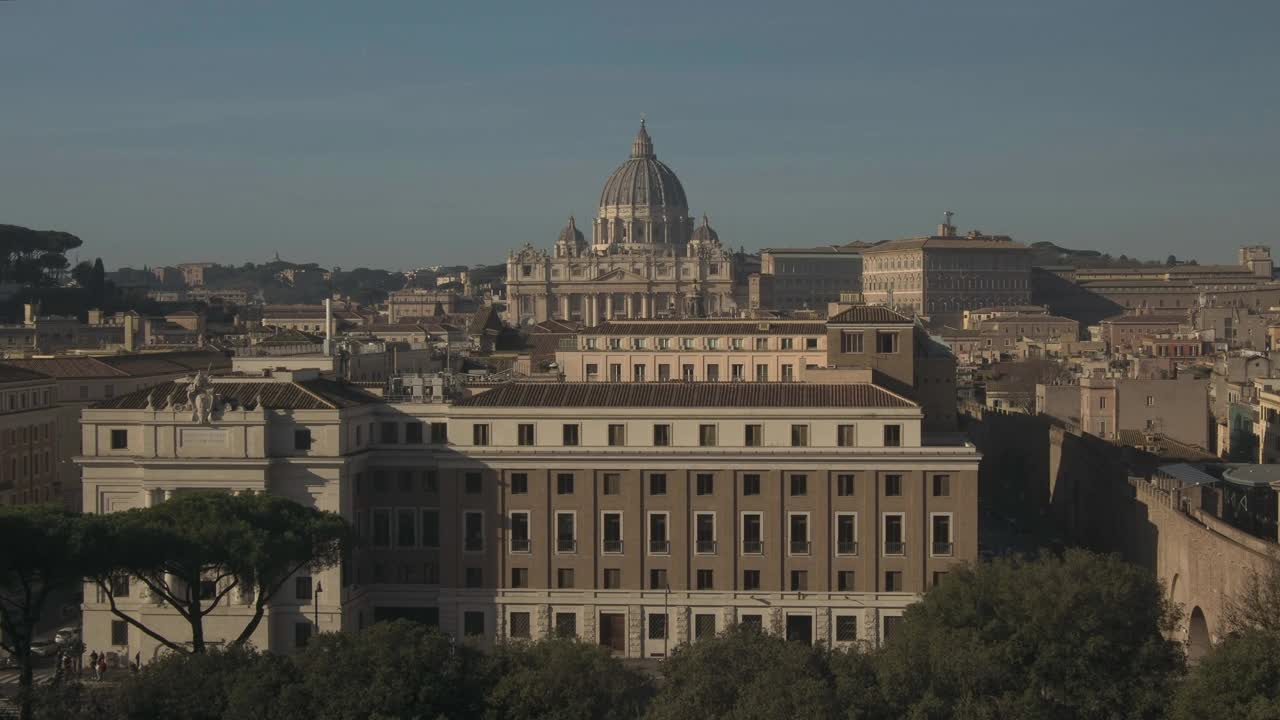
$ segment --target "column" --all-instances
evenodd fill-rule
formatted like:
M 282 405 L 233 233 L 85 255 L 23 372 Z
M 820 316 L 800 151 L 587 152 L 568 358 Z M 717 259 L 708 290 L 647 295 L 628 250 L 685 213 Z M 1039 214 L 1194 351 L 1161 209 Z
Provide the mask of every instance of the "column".
M 625 297 L 625 312 L 628 319 L 634 318 L 634 293 L 628 292 Z
M 560 296 L 560 311 L 561 319 L 566 321 L 570 319 L 570 297 L 567 293 Z
M 587 315 L 586 322 L 588 326 L 596 326 L 598 323 L 598 294 L 592 293 L 587 296 Z
M 651 310 L 650 297 L 648 293 L 641 293 L 640 297 L 641 301 L 641 309 L 640 316 L 644 319 L 649 319 Z
M 605 294 L 605 302 L 604 319 L 607 321 L 613 319 L 613 293 L 612 292 Z

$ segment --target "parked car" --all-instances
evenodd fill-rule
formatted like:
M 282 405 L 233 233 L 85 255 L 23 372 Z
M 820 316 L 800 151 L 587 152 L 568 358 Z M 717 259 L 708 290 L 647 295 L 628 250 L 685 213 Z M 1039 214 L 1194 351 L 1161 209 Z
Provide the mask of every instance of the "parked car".
M 57 645 L 62 646 L 70 645 L 80 641 L 82 632 L 81 627 L 76 625 L 60 628 L 56 633 L 54 637 L 54 641 Z
M 31 654 L 36 657 L 44 658 L 53 657 L 58 653 L 59 649 L 58 645 L 54 642 L 50 640 L 36 640 L 31 643 Z

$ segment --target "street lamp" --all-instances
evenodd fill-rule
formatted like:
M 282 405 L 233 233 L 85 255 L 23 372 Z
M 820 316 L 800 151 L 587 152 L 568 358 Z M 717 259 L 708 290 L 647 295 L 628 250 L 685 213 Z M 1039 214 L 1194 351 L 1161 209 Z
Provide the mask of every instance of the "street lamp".
M 313 594 L 313 600 L 314 622 L 317 635 L 319 632 L 319 597 L 323 590 L 322 581 L 321 583 L 318 579 Z

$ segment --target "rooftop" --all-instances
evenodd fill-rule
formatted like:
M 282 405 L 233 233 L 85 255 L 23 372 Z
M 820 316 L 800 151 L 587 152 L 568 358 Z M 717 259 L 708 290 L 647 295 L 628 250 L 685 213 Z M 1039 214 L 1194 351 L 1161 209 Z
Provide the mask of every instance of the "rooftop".
M 863 323 L 882 324 L 888 323 L 897 324 L 914 324 L 912 319 L 887 307 L 876 305 L 856 305 L 840 312 L 828 319 L 827 324 L 834 324 Z
M 211 368 L 225 368 L 231 366 L 228 359 L 223 353 L 199 351 L 148 353 L 84 357 L 63 357 L 16 359 L 5 361 L 11 365 L 45 374 L 61 379 L 74 378 L 137 377 L 178 374 Z
M 581 408 L 585 407 L 676 408 L 768 408 L 772 407 L 847 408 L 913 408 L 917 404 L 873 384 L 822 384 L 789 382 L 767 383 L 682 382 L 592 383 L 510 383 L 454 403 L 459 407 L 498 407 Z
M 306 410 L 344 409 L 382 400 L 348 383 L 321 378 L 294 381 L 262 380 L 249 381 L 214 378 L 211 383 L 214 393 L 233 405 L 255 410 L 260 400 L 262 406 L 269 409 Z M 154 409 L 165 409 L 186 401 L 187 383 L 170 381 L 102 401 L 93 407 L 107 409 L 147 409 L 149 396 Z
M 16 383 L 46 380 L 52 380 L 52 377 L 44 373 L 11 364 L 0 363 L 0 383 Z
M 881 243 L 863 250 L 863 254 L 871 254 L 919 248 L 938 249 L 968 249 L 1028 251 L 1028 247 L 1012 240 L 1009 236 L 991 236 L 972 233 L 964 236 L 933 236 L 902 238 Z
M 765 320 L 714 320 L 626 321 L 613 320 L 577 331 L 581 335 L 641 335 L 650 336 L 673 335 L 724 336 L 731 335 L 825 335 L 826 325 L 823 321 L 769 319 Z

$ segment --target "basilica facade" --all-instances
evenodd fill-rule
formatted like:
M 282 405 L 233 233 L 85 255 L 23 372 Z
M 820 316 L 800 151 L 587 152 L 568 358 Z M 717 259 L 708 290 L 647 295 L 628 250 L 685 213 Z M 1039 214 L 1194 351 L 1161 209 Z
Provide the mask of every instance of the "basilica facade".
M 604 185 L 589 244 L 572 216 L 549 253 L 528 244 L 507 256 L 507 313 L 509 322 L 519 325 L 554 319 L 582 322 L 590 327 L 611 319 L 712 317 L 737 315 L 734 259 L 704 216 L 699 224 L 691 218 L 683 185 L 670 167 L 656 158 L 653 145 L 643 121 L 632 145 L 630 157 L 612 173 Z

